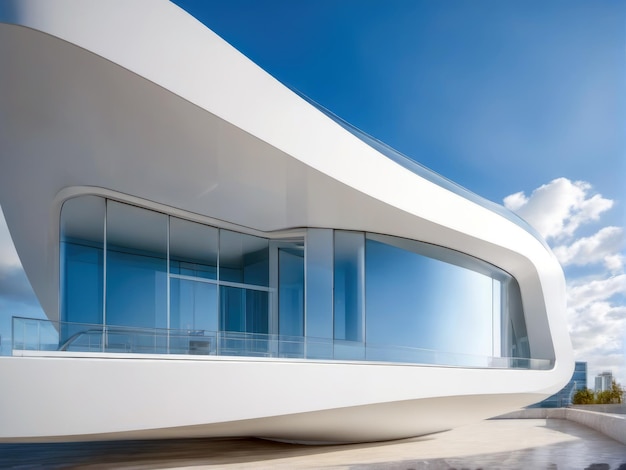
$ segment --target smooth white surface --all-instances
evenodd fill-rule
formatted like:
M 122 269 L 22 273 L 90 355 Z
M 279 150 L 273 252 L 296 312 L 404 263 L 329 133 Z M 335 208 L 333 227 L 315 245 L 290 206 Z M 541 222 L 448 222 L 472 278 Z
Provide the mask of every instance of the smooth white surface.
M 593 410 L 594 407 L 600 408 L 603 405 L 588 405 L 589 409 L 565 408 L 535 408 L 525 409 L 503 415 L 502 419 L 537 419 L 541 418 L 558 419 L 565 419 L 582 424 L 599 432 L 621 443 L 626 445 L 626 415 L 620 414 L 612 414 Z
M 116 425 L 106 412 L 96 420 L 49 419 L 44 427 L 16 423 L 26 410 L 17 405 L 8 410 L 12 419 L 0 425 L 0 436 L 117 432 L 134 429 L 160 428 L 254 418 L 445 396 L 481 396 L 501 412 L 498 402 L 517 407 L 555 392 L 570 379 L 573 368 L 572 352 L 565 326 L 565 285 L 560 265 L 538 240 L 511 221 L 426 180 L 382 156 L 276 81 L 190 16 L 169 2 L 148 0 L 87 2 L 76 0 L 27 0 L 14 3 L 18 15 L 10 21 L 21 26 L 0 24 L 0 202 L 23 265 L 49 319 L 58 319 L 59 212 L 64 199 L 80 194 L 99 194 L 191 219 L 271 237 L 284 230 L 301 227 L 339 228 L 384 233 L 443 245 L 488 261 L 512 274 L 519 281 L 533 356 L 557 360 L 553 371 L 450 370 L 429 368 L 424 374 L 388 372 L 405 368 L 366 367 L 317 371 L 315 364 L 263 367 L 254 361 L 225 373 L 215 364 L 191 371 L 188 361 L 166 373 L 168 388 L 158 381 L 163 361 L 141 362 L 107 360 L 92 362 L 14 358 L 2 359 L 3 374 L 12 383 L 8 397 L 24 397 L 31 393 L 26 382 L 12 379 L 22 368 L 30 368 L 31 376 L 55 380 L 55 399 L 86 406 L 108 400 L 127 411 L 116 413 Z M 75 376 L 90 382 L 103 380 L 100 375 L 111 378 L 96 399 L 74 393 Z M 211 400 L 196 391 L 214 388 L 213 372 L 226 384 Z M 294 381 L 308 386 L 278 400 L 274 393 Z M 312 392 L 350 377 L 353 383 L 332 393 Z M 246 389 L 260 388 L 265 401 L 256 401 Z M 175 416 L 169 410 L 179 397 L 184 410 Z M 163 413 L 148 412 L 142 403 L 166 408 Z M 325 424 L 338 425 L 338 418 L 324 417 Z M 130 410 L 130 403 L 143 410 L 140 417 Z M 154 401 L 142 397 L 154 386 Z M 198 407 L 208 410 L 193 418 Z M 120 384 L 118 393 L 109 384 Z
M 303 362 L 259 361 L 248 359 L 221 361 L 20 357 L 1 357 L 0 369 L 10 379 L 3 388 L 3 394 L 14 399 L 0 400 L 0 441 L 15 438 L 22 440 L 87 440 L 107 438 L 222 436 L 248 435 L 304 441 L 346 442 L 390 439 L 436 432 L 492 416 L 540 399 L 536 386 L 551 374 L 545 371 L 482 370 L 408 366 Z M 37 384 L 47 384 L 44 400 Z

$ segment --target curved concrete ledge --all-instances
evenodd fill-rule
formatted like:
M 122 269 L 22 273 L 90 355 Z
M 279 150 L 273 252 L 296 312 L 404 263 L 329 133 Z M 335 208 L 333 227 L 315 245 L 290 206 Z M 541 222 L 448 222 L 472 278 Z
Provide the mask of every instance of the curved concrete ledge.
M 605 404 L 583 405 L 573 405 L 569 408 L 580 410 L 599 412 L 603 413 L 616 414 L 622 414 L 626 415 L 626 402 L 621 404 Z
M 566 409 L 566 419 L 580 423 L 598 431 L 626 445 L 626 417 L 624 416 L 603 413 L 576 409 Z
M 571 408 L 532 408 L 515 411 L 498 417 L 498 419 L 566 419 L 586 426 L 614 439 L 622 444 L 626 444 L 626 416 Z

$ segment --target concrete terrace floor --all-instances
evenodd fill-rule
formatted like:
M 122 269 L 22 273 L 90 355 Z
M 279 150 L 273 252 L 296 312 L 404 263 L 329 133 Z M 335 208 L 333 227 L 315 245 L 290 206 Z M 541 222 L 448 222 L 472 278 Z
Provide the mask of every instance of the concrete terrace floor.
M 557 419 L 508 419 L 484 421 L 438 434 L 403 440 L 364 444 L 328 446 L 308 446 L 287 444 L 257 439 L 201 439 L 48 444 L 0 444 L 0 468 L 31 469 L 205 469 L 350 469 L 354 470 L 377 469 L 405 470 L 434 469 L 551 469 L 626 470 L 626 446 L 591 429 L 570 421 Z

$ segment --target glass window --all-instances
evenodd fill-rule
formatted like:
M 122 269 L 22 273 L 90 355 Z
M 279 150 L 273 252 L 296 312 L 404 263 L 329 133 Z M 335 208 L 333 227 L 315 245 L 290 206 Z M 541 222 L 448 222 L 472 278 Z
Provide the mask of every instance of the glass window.
M 220 330 L 224 331 L 268 334 L 268 292 L 227 286 L 220 286 Z
M 210 279 L 217 279 L 218 242 L 218 229 L 216 228 L 176 218 L 170 216 L 170 273 Z
M 531 357 L 527 330 L 522 305 L 520 292 L 518 283 L 510 277 L 501 283 L 502 311 L 502 355 L 505 357 L 530 358 Z
M 419 253 L 423 244 L 399 238 L 368 234 L 366 250 L 366 277 L 367 343 L 374 345 L 389 345 L 438 351 L 446 353 L 491 356 L 493 352 L 493 279 L 485 274 Z M 446 259 L 463 258 L 468 256 L 449 250 L 443 255 Z M 402 360 L 407 351 L 398 348 L 396 360 Z M 432 245 L 429 249 L 429 255 L 434 254 Z
M 107 325 L 138 326 L 152 328 L 165 328 L 167 324 L 167 264 L 166 260 L 167 250 L 167 216 L 160 213 L 113 201 L 107 201 L 106 317 Z
M 272 289 L 270 285 L 270 242 L 264 238 L 216 228 L 94 196 L 81 196 L 64 202 L 60 220 L 61 319 L 68 322 L 182 330 L 180 351 L 216 351 L 219 341 L 209 342 L 205 333 L 219 331 L 227 354 L 279 355 L 293 357 L 422 362 L 466 365 L 467 357 L 497 356 L 531 358 L 529 343 L 519 287 L 514 278 L 494 266 L 454 250 L 392 236 L 327 229 L 307 229 L 306 243 L 283 240 L 272 242 Z M 147 336 L 154 350 L 171 350 L 171 336 L 158 337 L 151 331 Z M 286 339 L 276 351 L 267 335 L 271 331 Z M 60 331 L 62 341 L 74 333 L 68 327 Z M 168 238 L 169 242 L 169 282 L 168 277 Z
M 279 335 L 304 336 L 304 255 L 303 250 L 284 248 L 278 249 L 279 263 Z
M 95 196 L 82 196 L 65 201 L 61 210 L 60 245 L 61 254 L 60 258 L 61 274 L 60 278 L 61 298 L 61 321 L 94 324 L 101 324 L 103 319 L 103 263 L 105 199 Z
M 340 340 L 362 342 L 364 338 L 363 332 L 364 326 L 363 318 L 364 314 L 364 254 L 365 243 L 364 234 L 359 232 L 335 231 L 334 242 L 334 338 Z
M 172 277 L 170 280 L 170 329 L 190 330 L 198 333 L 202 331 L 214 332 L 218 330 L 217 307 L 217 285 L 210 283 L 176 278 Z
M 502 281 L 497 279 L 492 279 L 492 291 L 493 295 L 492 300 L 493 323 L 492 330 L 492 351 L 491 355 L 494 357 L 502 357 L 502 315 L 504 310 L 502 300 Z
M 306 246 L 306 333 L 308 337 L 321 338 L 333 338 L 333 231 L 329 229 L 308 229 L 307 233 Z
M 261 286 L 269 286 L 269 244 L 268 239 L 226 230 L 220 230 L 220 269 L 219 276 L 221 281 L 226 281 Z
M 333 261 L 333 229 L 307 229 L 305 255 L 306 269 L 305 283 L 306 325 L 305 331 L 307 338 L 306 354 L 308 358 L 332 359 L 333 355 Z

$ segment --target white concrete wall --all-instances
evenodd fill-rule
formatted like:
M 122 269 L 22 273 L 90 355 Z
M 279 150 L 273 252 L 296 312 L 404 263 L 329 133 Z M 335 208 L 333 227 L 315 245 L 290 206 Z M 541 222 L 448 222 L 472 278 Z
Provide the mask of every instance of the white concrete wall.
M 623 444 L 626 444 L 626 416 L 623 416 L 595 411 L 591 411 L 572 408 L 530 408 L 516 411 L 499 416 L 498 419 L 565 419 L 576 422 L 591 428 L 605 435 L 614 439 Z

